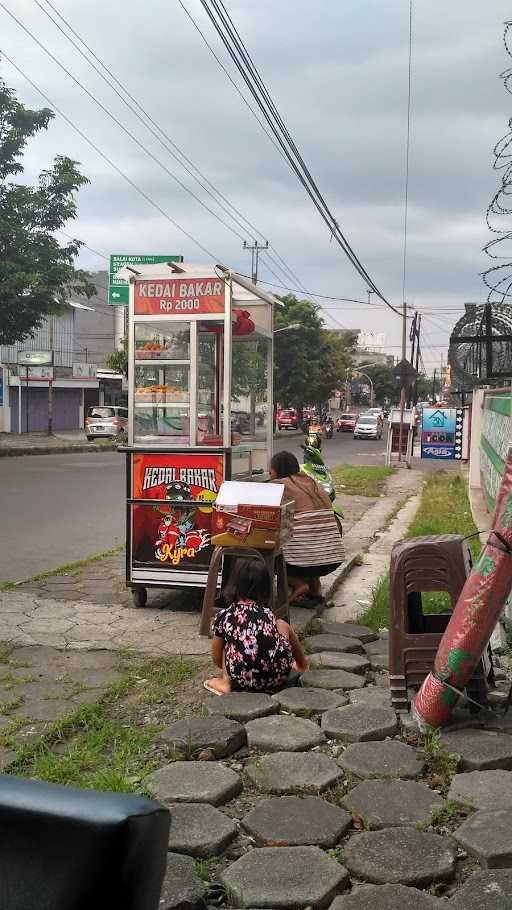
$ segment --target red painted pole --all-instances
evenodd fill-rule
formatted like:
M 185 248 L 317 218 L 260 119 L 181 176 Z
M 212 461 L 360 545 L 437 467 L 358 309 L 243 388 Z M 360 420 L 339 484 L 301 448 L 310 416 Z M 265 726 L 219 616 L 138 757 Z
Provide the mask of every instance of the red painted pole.
M 462 690 L 471 677 L 486 647 L 512 588 L 512 448 L 508 455 L 501 487 L 498 495 L 492 528 L 487 543 L 464 586 L 442 639 L 435 660 L 433 670 L 424 681 L 413 702 L 413 713 L 421 726 L 436 728 L 446 724 L 459 697 L 449 686 Z

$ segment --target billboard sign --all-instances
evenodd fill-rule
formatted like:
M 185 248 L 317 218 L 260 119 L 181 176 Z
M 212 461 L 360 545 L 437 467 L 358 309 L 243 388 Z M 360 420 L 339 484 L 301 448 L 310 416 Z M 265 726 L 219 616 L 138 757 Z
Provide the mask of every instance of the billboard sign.
M 135 281 L 134 311 L 135 315 L 176 315 L 181 316 L 188 315 L 223 314 L 225 307 L 225 281 L 216 275 L 204 278 L 195 278 L 182 276 L 166 280 L 142 279 Z
M 207 572 L 213 549 L 211 540 L 213 504 L 224 477 L 224 455 L 177 453 L 156 454 L 137 453 L 133 455 L 132 470 L 132 483 L 133 499 L 145 501 L 133 504 L 132 523 L 132 563 L 139 567 L 150 567 L 161 566 L 182 571 L 197 566 Z
M 124 279 L 116 277 L 117 271 L 126 265 L 132 265 L 135 269 L 137 265 L 152 265 L 170 262 L 183 262 L 183 256 L 179 255 L 144 255 L 114 254 L 110 256 L 108 303 L 112 305 L 123 305 L 127 306 L 129 301 L 129 282 Z
M 464 409 L 439 407 L 423 408 L 422 421 L 421 446 L 421 458 L 432 459 L 453 460 L 462 458 L 463 425 L 464 415 Z

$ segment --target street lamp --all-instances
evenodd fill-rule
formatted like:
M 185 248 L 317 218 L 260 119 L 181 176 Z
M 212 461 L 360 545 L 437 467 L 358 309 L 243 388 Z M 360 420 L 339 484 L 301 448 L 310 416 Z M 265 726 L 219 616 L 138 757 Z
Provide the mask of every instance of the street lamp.
M 374 385 L 372 380 L 368 374 L 358 367 L 356 368 L 352 368 L 352 372 L 358 373 L 364 376 L 368 381 L 370 385 L 370 407 L 373 407 L 374 401 Z M 373 366 L 373 364 L 363 364 L 362 367 L 368 367 Z
M 274 335 L 281 332 L 284 332 L 297 329 L 297 328 L 301 328 L 301 324 L 297 323 L 293 323 L 291 324 L 281 328 L 276 329 L 275 328 L 273 333 Z

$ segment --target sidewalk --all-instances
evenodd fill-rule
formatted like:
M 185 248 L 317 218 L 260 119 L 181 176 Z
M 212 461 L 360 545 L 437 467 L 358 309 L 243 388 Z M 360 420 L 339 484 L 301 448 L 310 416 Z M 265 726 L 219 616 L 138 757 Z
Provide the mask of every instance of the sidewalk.
M 70 452 L 101 452 L 107 450 L 112 450 L 116 449 L 116 443 L 109 439 L 98 440 L 94 442 L 88 442 L 82 429 L 77 431 L 59 432 L 50 437 L 44 433 L 30 433 L 26 434 L 0 433 L 0 457 L 6 456 L 50 454 L 60 454 Z
M 57 574 L 35 581 L 23 583 L 10 590 L 0 593 L 1 639 L 18 644 L 41 644 L 66 649 L 105 648 L 111 650 L 131 647 L 147 653 L 196 655 L 208 653 L 209 642 L 198 635 L 198 598 L 193 592 L 181 592 L 168 589 L 148 589 L 148 607 L 141 609 L 133 608 L 131 593 L 125 586 L 124 552 L 90 562 L 69 574 Z M 348 560 L 372 541 L 377 533 L 386 526 L 387 518 L 400 497 L 409 493 L 421 483 L 422 474 L 403 470 L 390 478 L 388 492 L 377 499 L 344 495 L 338 498 L 345 512 L 344 531 Z M 300 630 L 315 616 L 311 610 L 293 610 L 292 621 Z M 324 579 L 324 589 L 330 594 L 347 565 Z

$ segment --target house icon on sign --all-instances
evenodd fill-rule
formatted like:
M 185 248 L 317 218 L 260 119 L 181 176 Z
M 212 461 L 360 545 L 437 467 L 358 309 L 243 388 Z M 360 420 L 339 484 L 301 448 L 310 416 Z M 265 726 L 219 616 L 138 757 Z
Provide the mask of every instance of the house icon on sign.
M 430 417 L 430 421 L 433 426 L 440 427 L 444 426 L 446 420 L 446 416 L 444 412 L 440 410 L 436 410 Z

